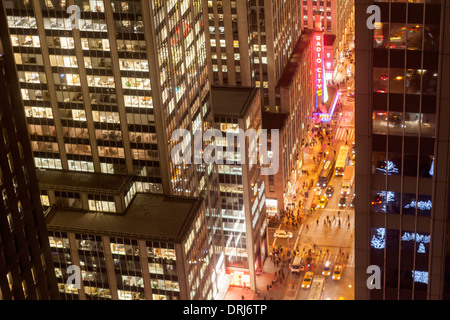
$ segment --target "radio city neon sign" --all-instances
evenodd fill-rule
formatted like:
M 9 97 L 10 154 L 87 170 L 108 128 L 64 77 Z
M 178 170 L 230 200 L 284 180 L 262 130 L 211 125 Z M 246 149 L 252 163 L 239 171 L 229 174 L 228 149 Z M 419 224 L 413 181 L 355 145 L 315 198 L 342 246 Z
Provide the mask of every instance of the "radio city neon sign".
M 316 33 L 315 36 L 315 71 L 316 87 L 316 91 L 317 97 L 321 97 L 322 96 L 323 88 L 323 57 L 322 34 L 320 33 Z

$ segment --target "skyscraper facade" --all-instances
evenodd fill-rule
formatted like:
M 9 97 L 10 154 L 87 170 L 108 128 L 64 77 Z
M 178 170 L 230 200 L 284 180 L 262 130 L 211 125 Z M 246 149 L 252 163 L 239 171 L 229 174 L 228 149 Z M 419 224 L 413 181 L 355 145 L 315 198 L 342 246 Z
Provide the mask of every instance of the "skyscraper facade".
M 217 152 L 225 159 L 218 166 L 220 192 L 221 198 L 221 213 L 223 224 L 225 262 L 231 278 L 230 283 L 235 286 L 246 286 L 255 291 L 256 285 L 256 269 L 261 268 L 269 248 L 266 239 L 265 182 L 260 173 L 260 164 L 259 159 L 261 155 L 257 150 L 262 143 L 258 136 L 261 132 L 262 124 L 260 92 L 258 88 L 213 86 L 211 91 L 213 112 L 215 120 L 216 129 L 220 130 L 222 136 L 219 145 L 225 150 Z M 245 143 L 241 142 L 240 131 L 246 134 Z M 235 138 L 239 139 L 237 144 Z
M 279 106 L 276 102 L 276 85 L 283 72 L 299 36 L 301 32 L 301 3 L 297 1 L 248 0 L 250 1 L 204 1 L 205 24 L 208 28 L 207 37 L 208 42 L 207 49 L 209 60 L 211 82 L 215 84 L 254 86 L 262 89 L 261 95 L 263 110 L 274 112 L 279 112 Z
M 34 160 L 36 168 L 61 172 L 61 177 L 53 179 L 49 174 L 41 174 L 42 200 L 48 206 L 73 205 L 80 209 L 102 212 L 124 213 L 136 193 L 145 192 L 194 197 L 202 196 L 205 200 L 207 229 L 210 234 L 209 241 L 213 241 L 213 260 L 223 262 L 221 220 L 217 207 L 219 203 L 217 168 L 212 165 L 180 163 L 176 165 L 172 160 L 172 148 L 179 142 L 171 139 L 174 129 L 187 129 L 193 142 L 193 135 L 212 126 L 212 118 L 208 78 L 202 1 L 196 0 L 143 1 L 87 0 L 66 1 L 62 0 L 4 0 L 11 43 L 17 69 Z M 60 181 L 68 173 L 82 172 L 85 180 L 77 186 L 61 186 Z M 116 175 L 123 178 L 125 190 L 118 185 L 106 186 L 108 178 L 102 179 L 105 175 Z M 84 185 L 89 185 L 90 181 L 101 182 L 95 192 L 79 189 Z M 224 267 L 211 262 L 212 266 L 220 270 Z
M 310 140 L 309 132 L 314 124 L 313 113 L 315 110 L 315 85 L 313 75 L 315 71 L 314 63 L 315 59 L 315 33 L 311 30 L 304 30 L 296 43 L 292 54 L 280 79 L 277 84 L 276 90 L 277 94 L 277 104 L 279 104 L 281 112 L 288 115 L 283 132 L 283 151 L 280 160 L 283 164 L 283 193 L 287 195 L 294 194 L 304 157 L 303 149 Z
M 13 53 L 10 47 L 10 39 L 7 32 L 6 17 L 4 10 L 0 2 L 0 191 L 2 200 L 0 204 L 0 300 L 40 299 L 45 300 L 58 298 L 56 280 L 54 273 L 43 210 L 40 202 L 39 191 L 28 137 L 20 91 L 13 60 Z
M 61 299 L 74 300 L 212 300 L 218 292 L 217 280 L 225 270 L 210 269 L 210 243 L 207 228 L 204 199 L 139 193 L 135 198 L 128 212 L 124 215 L 114 215 L 76 210 L 53 208 L 47 216 L 50 243 Z M 68 279 L 73 272 L 69 268 L 78 265 L 80 269 L 72 278 Z
M 338 10 L 337 12 L 338 4 L 341 0 L 334 1 L 324 0 L 302 0 L 302 16 L 303 28 L 310 29 L 316 29 L 316 24 L 320 23 L 321 27 L 325 33 L 336 34 L 338 29 L 337 22 Z M 319 21 L 315 16 L 320 16 Z
M 448 182 L 449 111 L 448 77 L 450 32 L 448 14 L 450 10 L 449 3 L 444 1 L 356 1 L 356 154 L 356 187 L 355 248 L 356 260 L 355 299 L 440 299 L 449 297 L 449 281 L 448 214 Z M 369 290 L 366 285 L 368 265 L 381 267 L 381 289 Z M 370 24 L 370 16 L 366 12 L 368 5 L 375 5 L 380 9 L 381 21 Z
M 209 111 L 205 43 L 201 1 L 143 1 L 77 0 L 72 3 L 79 9 L 66 12 L 69 6 L 68 1 L 32 1 L 13 0 L 5 2 L 9 28 L 15 55 L 36 166 L 42 168 L 75 171 L 133 175 L 139 190 L 184 195 L 198 194 L 198 183 L 202 178 L 194 166 L 179 168 L 170 161 L 170 153 L 173 143 L 168 143 L 174 128 L 189 128 L 191 132 L 201 129 Z M 76 16 L 76 10 L 80 12 L 75 24 L 68 18 Z

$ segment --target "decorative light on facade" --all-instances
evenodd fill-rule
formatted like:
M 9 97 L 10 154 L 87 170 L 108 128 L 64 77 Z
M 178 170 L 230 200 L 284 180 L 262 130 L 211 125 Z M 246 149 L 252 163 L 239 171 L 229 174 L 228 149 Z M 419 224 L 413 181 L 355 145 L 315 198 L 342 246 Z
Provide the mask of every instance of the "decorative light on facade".
M 417 282 L 421 283 L 428 284 L 428 272 L 424 271 L 416 271 L 412 270 L 412 277 L 414 278 L 414 282 Z
M 426 251 L 425 247 L 423 243 L 420 243 L 419 247 L 417 251 L 417 253 L 426 253 Z
M 433 177 L 434 169 L 434 157 L 429 171 L 429 175 L 432 177 Z
M 376 231 L 376 235 L 373 236 L 371 242 L 371 246 L 375 249 L 384 249 L 385 247 L 385 228 L 377 228 Z
M 398 169 L 395 164 L 391 161 L 383 161 L 385 165 L 385 167 L 383 168 L 376 168 L 377 171 L 380 171 L 384 173 L 391 174 L 399 174 Z
M 425 201 L 419 201 L 417 202 L 413 200 L 408 204 L 407 204 L 403 207 L 406 209 L 413 208 L 417 207 L 419 211 L 420 210 L 427 210 L 427 211 L 431 210 L 432 206 L 432 204 L 431 200 Z
M 421 243 L 430 243 L 430 237 L 429 235 L 425 235 L 413 233 L 406 232 L 402 235 L 401 240 L 404 241 L 414 241 Z

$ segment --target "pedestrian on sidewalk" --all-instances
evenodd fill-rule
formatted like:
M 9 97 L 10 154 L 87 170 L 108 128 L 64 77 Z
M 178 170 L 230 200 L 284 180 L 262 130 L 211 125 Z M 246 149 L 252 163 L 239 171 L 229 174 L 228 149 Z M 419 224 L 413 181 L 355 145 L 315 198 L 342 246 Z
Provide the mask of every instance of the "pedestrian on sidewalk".
M 339 229 L 341 226 L 341 221 L 339 219 Z
M 245 300 L 245 298 L 243 294 L 242 296 L 242 300 Z
M 348 230 L 350 227 L 350 221 L 348 224 Z
M 319 222 L 318 218 L 316 221 L 316 226 L 318 226 Z
M 340 215 L 340 211 L 338 211 L 338 218 Z
M 309 226 L 307 225 L 306 224 L 306 229 L 309 230 Z
M 350 218 L 349 215 L 348 213 L 347 219 L 349 222 Z
M 275 272 L 274 276 L 277 277 L 278 271 L 275 271 Z

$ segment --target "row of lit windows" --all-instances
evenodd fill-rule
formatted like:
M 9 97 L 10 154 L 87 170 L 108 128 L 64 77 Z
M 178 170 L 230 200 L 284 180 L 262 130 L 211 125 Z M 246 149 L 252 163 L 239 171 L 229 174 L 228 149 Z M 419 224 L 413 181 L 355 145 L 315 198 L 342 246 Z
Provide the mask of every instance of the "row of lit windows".
M 226 47 L 226 40 L 222 39 L 219 40 L 220 46 L 221 47 Z M 237 40 L 233 40 L 233 47 L 235 48 L 239 48 L 239 41 Z M 216 40 L 214 39 L 210 39 L 210 43 L 211 47 L 215 47 L 216 45 Z
M 81 38 L 82 50 L 95 50 L 110 51 L 109 39 L 95 39 Z M 78 64 L 75 56 L 54 55 L 50 54 L 50 66 L 61 67 L 71 67 L 76 68 Z M 142 59 L 120 59 L 120 66 L 121 70 L 148 71 L 148 63 Z M 74 49 L 74 39 L 71 37 L 46 37 L 50 48 Z M 111 67 L 111 58 L 84 57 L 85 68 L 103 68 L 107 69 Z M 134 51 L 146 51 L 145 41 L 131 40 L 117 40 L 117 46 L 119 50 L 124 48 Z M 126 106 L 152 108 L 152 103 L 151 97 L 128 96 L 125 100 Z M 76 86 L 80 86 L 80 79 L 78 74 L 66 73 L 68 74 L 53 75 L 56 84 L 64 84 Z M 149 88 L 149 80 L 137 78 L 123 78 L 123 88 L 130 89 Z M 24 36 L 20 35 L 12 37 L 14 45 L 31 46 L 38 47 L 40 44 L 38 36 Z M 24 99 L 50 101 L 48 91 L 28 89 L 23 89 Z M 87 76 L 89 85 L 95 87 L 113 87 L 114 79 L 109 77 Z M 45 107 L 28 107 L 28 117 L 53 118 L 52 109 Z M 84 110 L 73 109 L 68 111 L 60 110 L 62 119 L 87 121 Z M 83 98 L 81 94 L 57 91 L 57 100 L 66 103 L 82 102 Z M 42 56 L 38 55 L 19 54 L 15 56 L 18 62 L 43 65 Z M 68 160 L 69 168 L 76 170 L 93 171 L 93 162 Z M 46 83 L 45 74 L 23 73 L 22 82 L 37 83 L 38 78 L 40 83 Z M 86 150 L 86 145 L 66 145 L 67 152 L 72 153 L 89 155 L 91 150 Z M 103 21 L 91 21 L 82 19 L 80 29 L 102 29 Z M 83 128 L 70 128 L 66 128 L 65 135 L 88 138 L 87 130 Z M 39 158 L 35 161 L 46 167 L 61 168 L 61 160 Z M 121 154 L 123 149 L 99 147 L 99 156 Z M 44 27 L 57 28 L 66 27 L 60 19 L 45 19 Z M 94 122 L 98 117 L 99 122 L 107 122 L 118 123 L 117 118 L 97 115 L 93 112 Z M 111 171 L 114 165 L 101 163 L 101 171 Z M 56 130 L 47 128 L 39 131 L 55 137 Z M 131 25 L 125 20 L 118 23 L 118 28 L 127 28 Z M 36 144 L 35 150 L 47 150 L 48 144 Z M 28 20 L 19 20 L 10 17 L 10 21 L 17 21 L 18 25 L 26 24 Z M 140 32 L 141 23 L 135 23 L 133 33 Z M 138 121 L 131 115 L 135 123 L 148 123 L 148 121 L 143 121 L 138 114 Z M 100 95 L 100 102 L 112 102 L 112 99 L 104 99 Z M 105 134 L 96 133 L 96 138 L 104 138 Z M 53 152 L 58 148 L 51 144 Z M 91 103 L 98 102 L 93 100 L 91 93 Z M 30 19 L 33 28 L 34 20 Z M 108 141 L 111 135 L 107 133 Z

